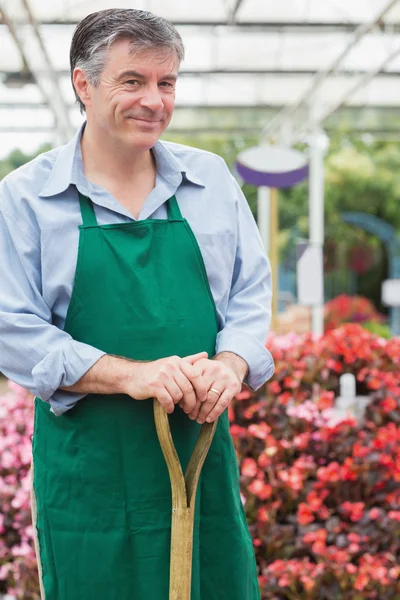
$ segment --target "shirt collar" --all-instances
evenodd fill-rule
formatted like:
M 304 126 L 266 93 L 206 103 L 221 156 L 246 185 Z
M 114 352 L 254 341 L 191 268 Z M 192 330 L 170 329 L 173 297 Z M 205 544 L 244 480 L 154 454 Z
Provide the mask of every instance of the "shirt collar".
M 187 167 L 182 160 L 175 155 L 162 141 L 158 141 L 153 148 L 153 152 L 155 157 L 157 168 L 157 172 L 163 176 L 166 180 L 172 184 L 176 183 L 177 174 L 182 178 L 189 182 L 202 187 L 205 187 L 204 182 Z
M 80 127 L 72 139 L 65 145 L 61 147 L 50 174 L 39 195 L 41 197 L 52 197 L 65 191 L 73 181 L 73 169 L 75 156 L 78 150 L 80 150 L 80 141 L 86 122 L 84 122 Z
M 65 145 L 61 147 L 54 164 L 51 172 L 40 193 L 40 197 L 50 197 L 55 196 L 63 192 L 73 183 L 77 183 L 76 162 L 81 162 L 81 152 L 80 143 L 82 135 L 86 122 L 86 120 L 80 127 L 72 139 Z M 203 181 L 196 175 L 162 142 L 158 141 L 152 149 L 154 154 L 158 173 L 171 184 L 177 187 L 180 185 L 183 179 L 195 185 L 205 187 Z M 81 175 L 83 176 L 83 166 Z

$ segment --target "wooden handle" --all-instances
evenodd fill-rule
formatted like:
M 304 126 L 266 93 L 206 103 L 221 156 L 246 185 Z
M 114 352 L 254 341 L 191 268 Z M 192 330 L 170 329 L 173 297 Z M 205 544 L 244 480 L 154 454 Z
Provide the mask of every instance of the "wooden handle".
M 184 475 L 181 466 L 172 437 L 169 422 L 168 415 L 158 400 L 154 399 L 154 415 L 156 428 L 161 447 L 167 464 L 171 483 L 172 495 L 172 515 L 169 600 L 190 600 L 191 594 L 194 513 L 197 487 L 200 473 L 210 447 L 217 425 L 217 420 L 212 423 L 204 423 L 201 428 L 199 437 Z

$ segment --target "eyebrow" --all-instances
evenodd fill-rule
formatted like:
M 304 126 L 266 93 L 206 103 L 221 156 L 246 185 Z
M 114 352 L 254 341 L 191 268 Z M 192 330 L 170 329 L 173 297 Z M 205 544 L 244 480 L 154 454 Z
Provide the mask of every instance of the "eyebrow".
M 133 70 L 125 70 L 127 71 L 123 71 L 118 77 L 118 80 L 125 79 L 123 78 L 129 77 L 133 77 L 139 79 L 146 79 L 145 75 L 140 73 Z M 164 80 L 166 79 L 176 81 L 177 79 L 177 75 L 173 73 L 170 73 L 166 75 L 160 78 L 160 79 Z

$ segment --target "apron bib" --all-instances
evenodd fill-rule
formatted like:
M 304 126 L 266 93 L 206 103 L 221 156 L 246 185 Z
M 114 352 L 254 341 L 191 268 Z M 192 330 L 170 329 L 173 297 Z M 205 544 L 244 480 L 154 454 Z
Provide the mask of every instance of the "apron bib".
M 36 398 L 33 446 L 34 475 L 33 479 L 34 521 L 43 600 L 168 600 L 171 526 L 171 489 L 168 471 L 156 433 L 152 399 L 138 402 L 126 395 L 104 395 L 90 394 L 79 401 L 75 407 L 58 417 L 51 413 L 49 404 Z M 98 226 L 91 199 L 79 196 L 82 220 L 74 288 L 64 328 L 74 339 L 94 346 L 110 354 L 138 360 L 154 360 L 173 355 L 185 356 L 205 350 L 213 358 L 218 330 L 216 310 L 199 246 L 187 221 L 182 218 L 175 196 L 168 200 L 168 218 Z M 214 439 L 204 465 L 197 489 L 193 558 L 192 600 L 260 600 L 254 551 L 240 497 L 238 463 L 229 430 L 228 414 L 226 410 L 220 417 Z M 184 471 L 187 465 L 201 428 L 177 406 L 169 419 L 174 442 Z

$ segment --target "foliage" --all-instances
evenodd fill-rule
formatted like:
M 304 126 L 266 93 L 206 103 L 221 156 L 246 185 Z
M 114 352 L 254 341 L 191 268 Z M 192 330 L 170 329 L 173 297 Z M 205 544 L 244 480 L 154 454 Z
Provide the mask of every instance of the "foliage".
M 276 371 L 272 380 L 259 392 L 242 391 L 230 412 L 231 428 L 241 467 L 241 486 L 259 568 L 259 579 L 264 600 L 397 600 L 400 596 L 400 459 L 400 339 L 386 341 L 367 332 L 358 325 L 346 325 L 315 341 L 310 334 L 304 337 L 269 338 L 268 345 L 275 357 Z M 357 376 L 358 394 L 371 394 L 364 423 L 359 424 L 350 418 L 334 425 L 331 411 L 338 388 L 338 377 L 345 372 L 352 372 Z
M 31 154 L 27 154 L 19 150 L 15 150 L 4 160 L 0 160 L 0 180 L 4 178 L 7 174 L 23 165 L 31 160 L 41 153 L 48 151 L 52 147 L 47 144 L 37 149 L 37 151 Z
M 390 330 L 388 326 L 384 324 L 378 323 L 374 321 L 368 321 L 361 324 L 363 328 L 369 331 L 374 334 L 386 339 L 390 339 L 392 335 Z

